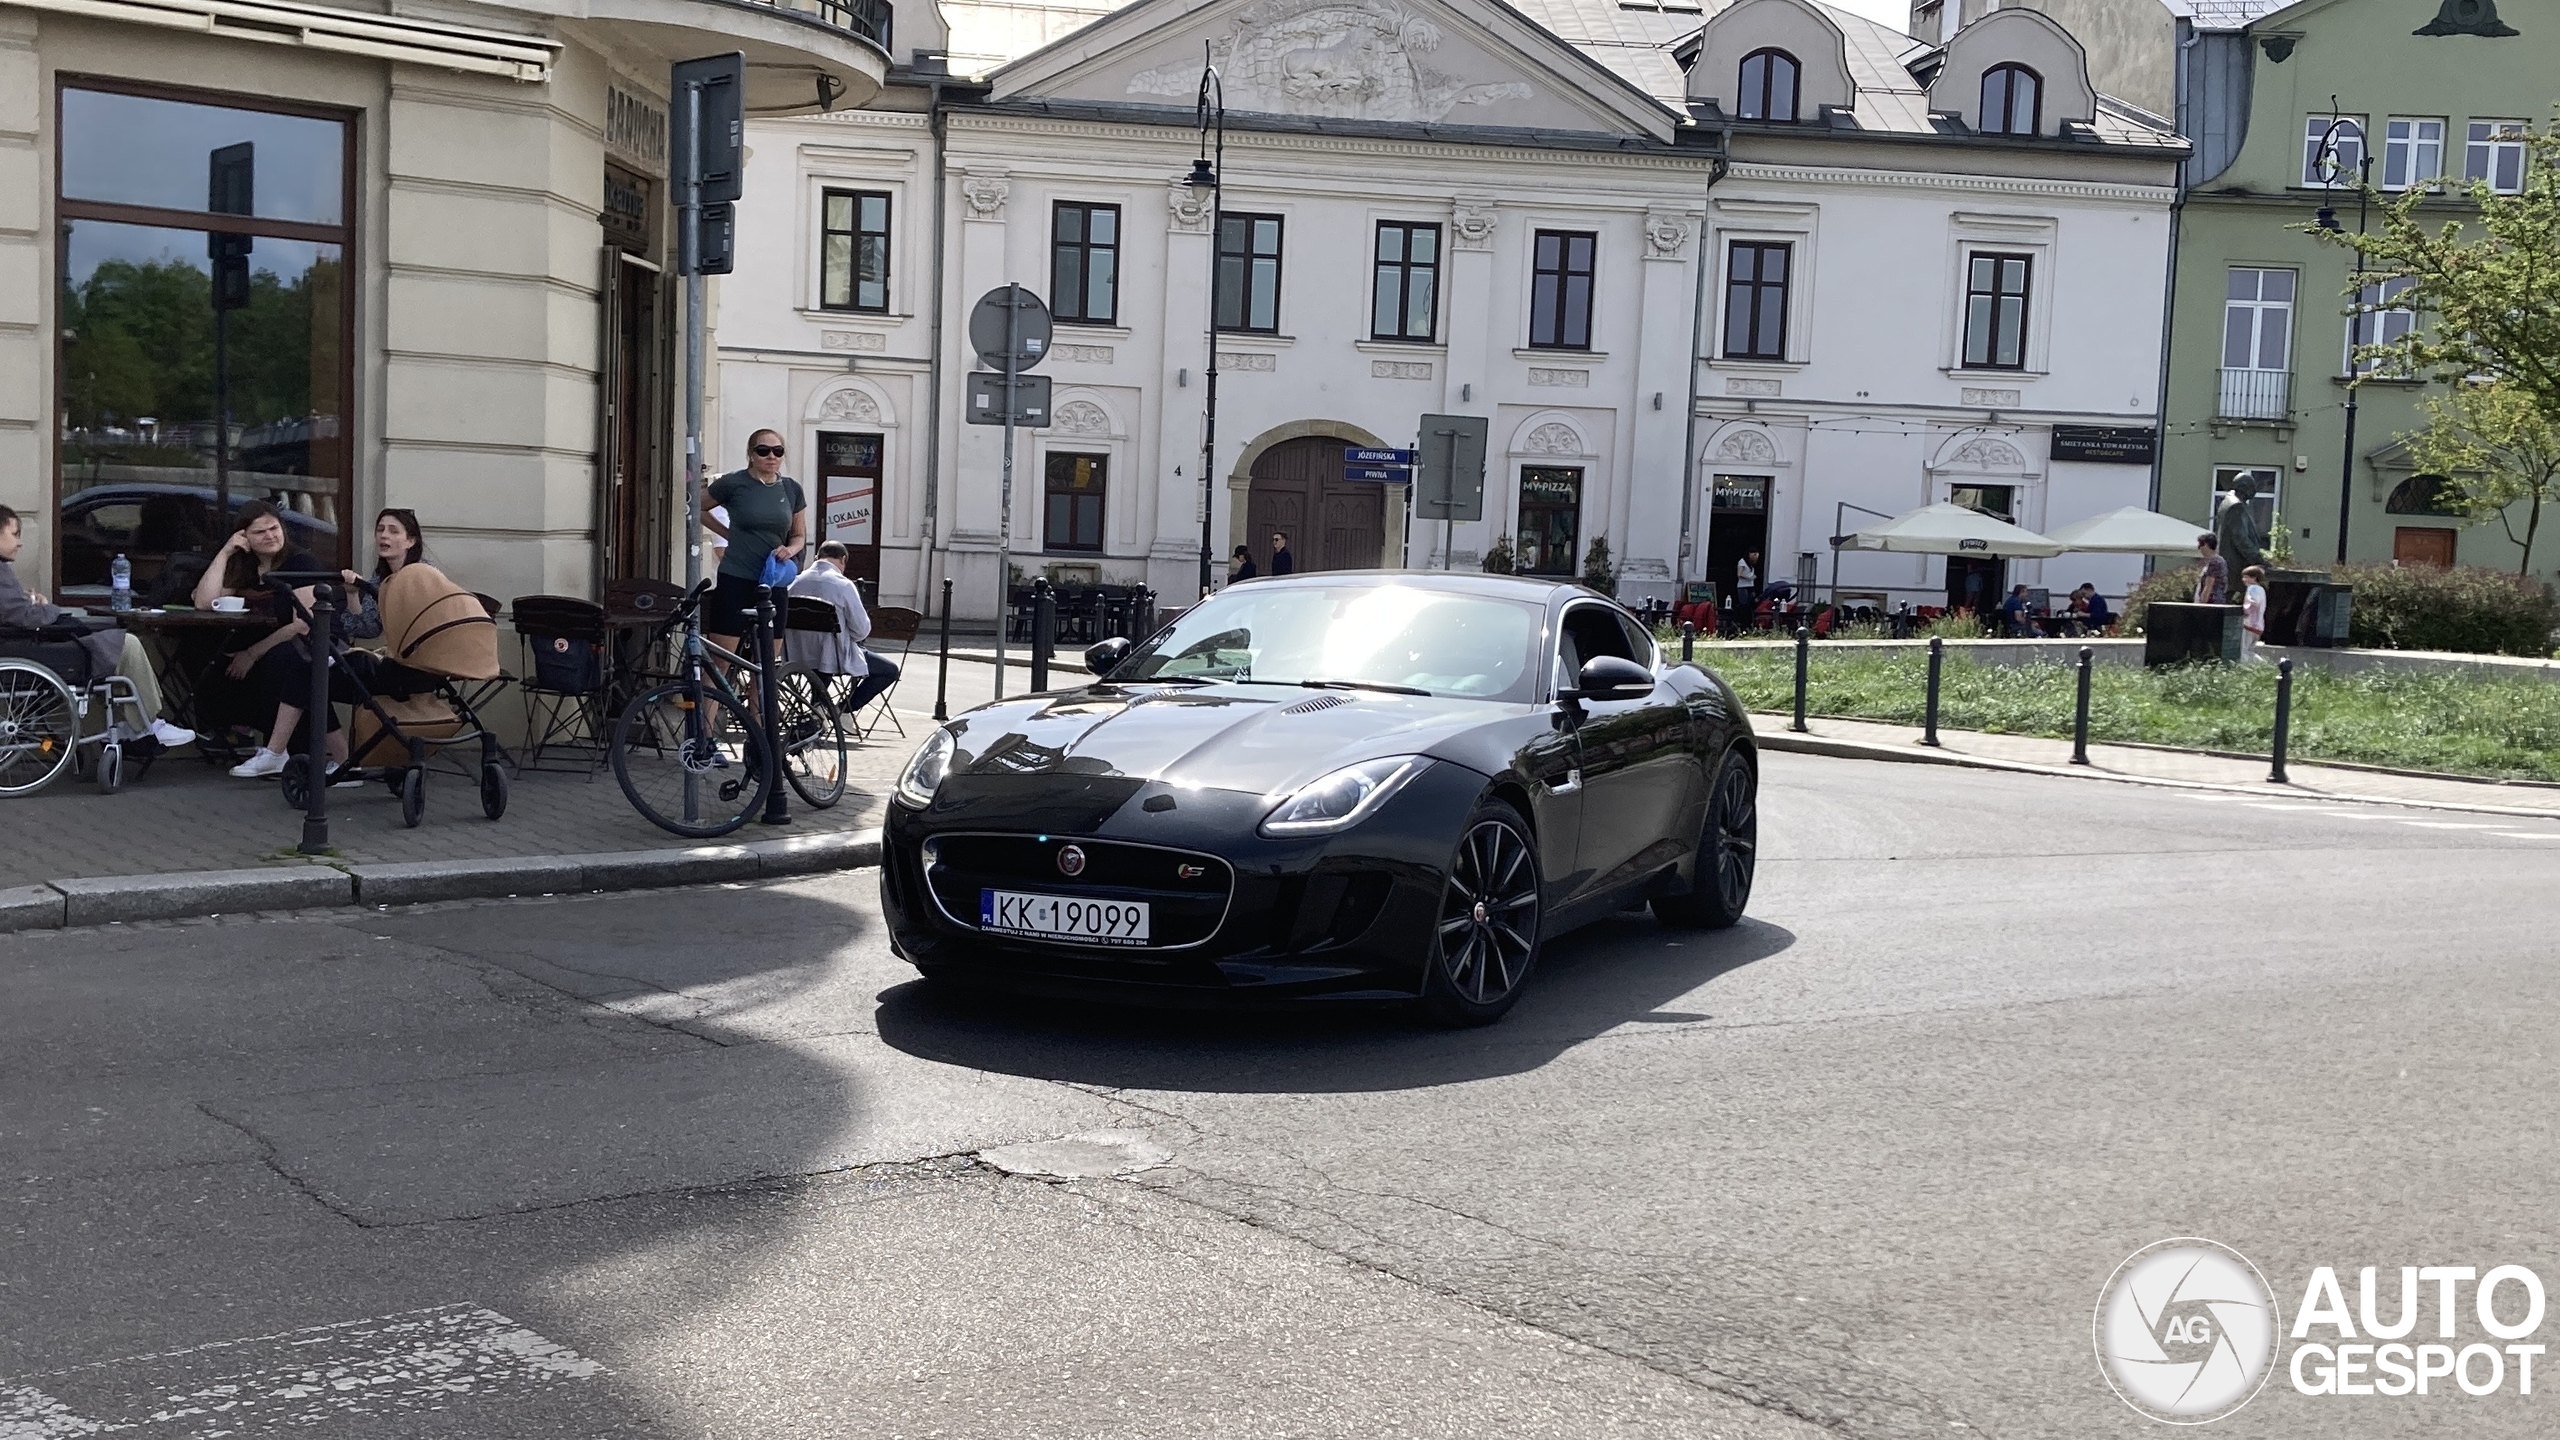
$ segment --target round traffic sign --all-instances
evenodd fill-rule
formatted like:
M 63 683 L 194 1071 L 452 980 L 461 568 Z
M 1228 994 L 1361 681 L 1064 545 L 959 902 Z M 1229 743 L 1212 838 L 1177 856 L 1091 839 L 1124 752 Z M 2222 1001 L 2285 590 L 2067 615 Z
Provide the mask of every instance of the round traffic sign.
M 1009 360 L 1016 371 L 1034 368 L 1045 358 L 1052 335 L 1052 320 L 1048 307 L 1037 295 L 1020 285 L 1007 285 L 987 292 L 974 307 L 969 320 L 969 337 L 982 365 L 993 371 L 1006 370 Z

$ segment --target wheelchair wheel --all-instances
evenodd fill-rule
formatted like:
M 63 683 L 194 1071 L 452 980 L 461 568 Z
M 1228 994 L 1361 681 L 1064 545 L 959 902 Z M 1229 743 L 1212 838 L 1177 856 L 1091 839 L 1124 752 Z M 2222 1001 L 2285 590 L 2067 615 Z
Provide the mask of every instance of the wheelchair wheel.
M 120 791 L 125 779 L 124 747 L 119 743 L 111 741 L 101 746 L 96 766 L 95 784 L 101 794 L 111 795 Z
M 400 798 L 403 825 L 414 829 L 422 822 L 425 806 L 424 769 L 413 765 L 402 774 Z
M 311 776 L 309 756 L 296 755 L 288 758 L 284 768 L 279 775 L 279 789 L 284 802 L 289 809 L 303 811 L 308 809 L 311 793 Z
M 509 782 L 503 766 L 495 763 L 484 763 L 480 770 L 479 785 L 480 799 L 486 818 L 493 822 L 503 818 L 509 799 Z
M 783 769 L 791 788 L 812 808 L 830 808 L 841 800 L 847 787 L 847 740 L 841 716 L 834 705 L 819 697 L 816 684 L 807 674 L 795 673 L 782 678 L 778 691 Z
M 31 662 L 0 659 L 0 796 L 26 795 L 43 788 L 73 764 L 79 725 L 78 711 L 69 688 L 49 669 Z

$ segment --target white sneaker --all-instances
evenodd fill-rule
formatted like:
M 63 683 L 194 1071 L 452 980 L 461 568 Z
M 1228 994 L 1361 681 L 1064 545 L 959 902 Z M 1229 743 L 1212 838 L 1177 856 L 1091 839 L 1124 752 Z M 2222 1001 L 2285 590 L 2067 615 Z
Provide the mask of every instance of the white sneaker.
M 156 719 L 151 722 L 148 734 L 166 748 L 176 748 L 192 744 L 196 738 L 196 732 L 173 725 L 162 719 Z
M 287 766 L 287 756 L 283 753 L 261 748 L 248 759 L 233 767 L 228 773 L 235 778 L 265 778 L 277 775 Z

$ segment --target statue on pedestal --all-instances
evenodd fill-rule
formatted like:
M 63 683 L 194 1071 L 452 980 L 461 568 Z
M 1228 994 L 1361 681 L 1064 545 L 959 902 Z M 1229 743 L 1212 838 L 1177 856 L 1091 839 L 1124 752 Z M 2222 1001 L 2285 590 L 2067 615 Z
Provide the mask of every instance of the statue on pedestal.
M 2265 547 L 2268 537 L 2258 523 L 2254 508 L 2257 487 L 2248 477 L 2236 477 L 2214 516 L 2213 527 L 2219 555 L 2225 560 L 2235 584 L 2240 573 L 2249 566 L 2266 564 Z

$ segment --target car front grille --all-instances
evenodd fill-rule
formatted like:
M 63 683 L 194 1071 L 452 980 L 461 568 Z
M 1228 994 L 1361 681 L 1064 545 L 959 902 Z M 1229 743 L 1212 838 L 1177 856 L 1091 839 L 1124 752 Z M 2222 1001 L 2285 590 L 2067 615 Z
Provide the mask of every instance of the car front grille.
M 937 904 L 951 923 L 975 930 L 982 890 L 992 888 L 1102 900 L 1145 901 L 1151 906 L 1151 940 L 1136 951 L 1179 949 L 1201 944 L 1213 936 L 1229 909 L 1234 883 L 1232 867 L 1214 855 L 1081 837 L 986 834 L 944 834 L 927 842 L 925 878 Z M 1083 867 L 1072 877 L 1061 868 L 1060 857 L 1071 846 L 1082 852 Z

